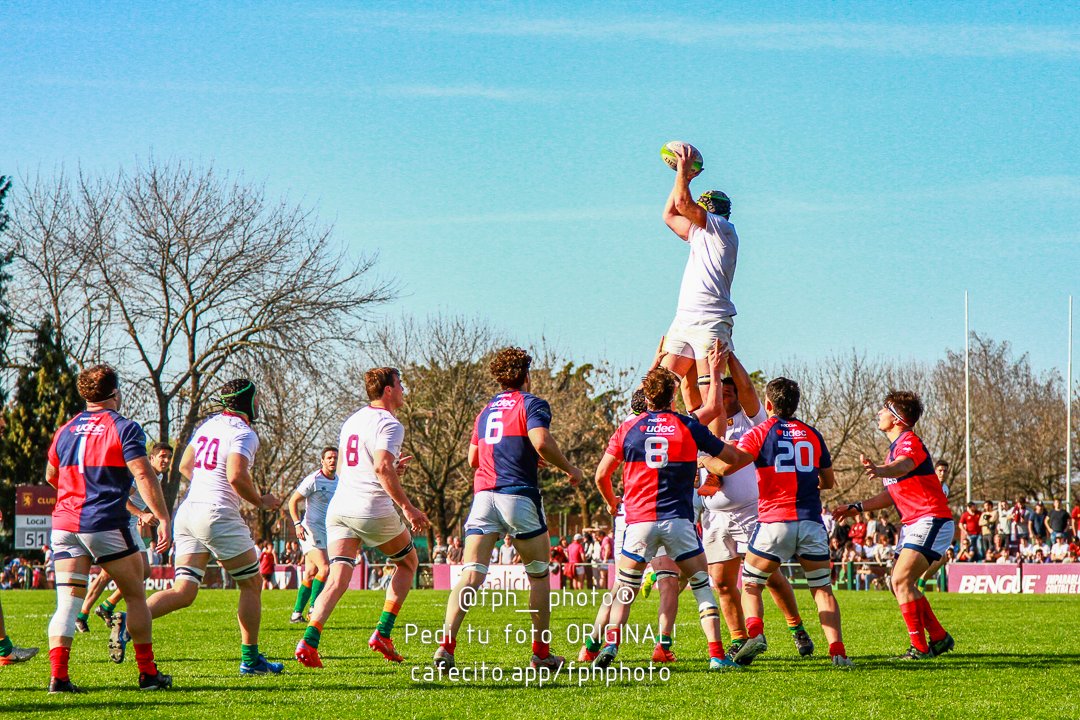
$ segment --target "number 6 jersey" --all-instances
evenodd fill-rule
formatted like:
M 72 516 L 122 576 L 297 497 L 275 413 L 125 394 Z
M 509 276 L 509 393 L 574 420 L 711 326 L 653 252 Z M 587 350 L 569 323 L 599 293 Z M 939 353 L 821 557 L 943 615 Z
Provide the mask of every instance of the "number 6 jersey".
M 624 512 L 627 524 L 679 518 L 694 521 L 694 491 L 699 450 L 716 458 L 723 450 L 726 444 L 693 418 L 669 411 L 661 412 L 647 411 L 624 422 L 610 439 L 606 453 L 625 463 L 622 479 Z
M 228 480 L 226 473 L 227 458 L 231 454 L 239 454 L 247 458 L 250 467 L 254 462 L 255 455 L 259 447 L 259 440 L 253 429 L 240 417 L 226 413 L 220 413 L 203 422 L 194 432 L 189 443 L 195 453 L 194 462 L 189 491 L 185 502 L 226 506 L 240 510 L 240 497 Z
M 774 416 L 747 432 L 738 442 L 738 448 L 754 457 L 759 487 L 759 522 L 783 522 L 810 520 L 822 523 L 819 481 L 819 470 L 831 467 L 831 458 L 822 436 L 815 428 L 794 418 L 784 419 Z
M 479 463 L 474 478 L 474 492 L 491 491 L 499 493 L 539 495 L 537 472 L 539 457 L 528 436 L 528 430 L 542 427 L 549 429 L 552 417 L 549 404 L 545 400 L 519 390 L 508 390 L 498 394 L 488 403 L 475 420 L 471 444 L 477 446 Z

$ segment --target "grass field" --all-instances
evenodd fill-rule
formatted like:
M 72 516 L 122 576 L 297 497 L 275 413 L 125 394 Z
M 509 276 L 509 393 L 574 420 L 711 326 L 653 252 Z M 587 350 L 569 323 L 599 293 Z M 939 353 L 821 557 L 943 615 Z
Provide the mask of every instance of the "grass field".
M 617 681 L 606 687 L 602 678 L 580 680 L 566 671 L 544 687 L 526 686 L 513 670 L 528 659 L 529 647 L 506 641 L 504 627 L 527 628 L 527 616 L 508 608 L 474 608 L 466 622 L 491 634 L 487 645 L 458 640 L 458 667 L 486 662 L 489 678 L 469 682 L 423 681 L 435 645 L 406 637 L 407 622 L 429 630 L 440 626 L 447 592 L 418 591 L 408 598 L 394 635 L 406 663 L 392 666 L 365 646 L 383 601 L 380 592 L 349 592 L 326 628 L 321 648 L 326 666 L 322 671 L 302 668 L 290 657 L 303 628 L 287 623 L 294 595 L 288 591 L 265 592 L 261 648 L 270 658 L 287 660 L 285 675 L 244 679 L 238 676 L 239 637 L 235 619 L 236 592 L 204 591 L 193 607 L 155 622 L 155 650 L 163 670 L 174 675 L 175 689 L 160 693 L 139 693 L 133 655 L 121 667 L 108 662 L 105 626 L 93 617 L 92 633 L 76 637 L 71 662 L 72 679 L 89 692 L 76 696 L 50 696 L 44 691 L 49 675 L 46 651 L 27 664 L 0 668 L 0 713 L 13 717 L 103 718 L 124 716 L 202 718 L 347 717 L 432 717 L 566 718 L 589 717 L 1080 718 L 1080 599 L 1067 596 L 986 596 L 933 594 L 932 603 L 958 644 L 955 652 L 927 663 L 901 663 L 890 659 L 906 648 L 906 633 L 891 595 L 883 592 L 839 592 L 847 647 L 857 666 L 850 672 L 833 669 L 823 658 L 824 642 L 807 592 L 799 592 L 806 623 L 819 648 L 813 659 L 798 659 L 776 607 L 766 604 L 766 630 L 771 649 L 744 672 L 707 674 L 704 661 L 705 646 L 690 593 L 684 593 L 675 648 L 680 658 L 666 678 Z M 55 600 L 52 592 L 5 592 L 2 598 L 9 632 L 19 645 L 46 644 L 45 629 Z M 554 649 L 572 659 L 579 648 L 566 640 L 568 630 L 592 621 L 594 606 L 559 608 L 554 613 Z M 652 646 L 624 645 L 619 660 L 644 672 Z M 655 623 L 656 597 L 635 604 L 631 623 Z M 489 677 L 496 666 L 504 672 L 501 680 Z

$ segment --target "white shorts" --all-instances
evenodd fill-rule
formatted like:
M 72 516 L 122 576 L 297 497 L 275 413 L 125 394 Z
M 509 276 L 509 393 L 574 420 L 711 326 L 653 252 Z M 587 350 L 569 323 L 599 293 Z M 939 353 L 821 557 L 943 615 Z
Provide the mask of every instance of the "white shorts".
M 365 545 L 369 547 L 378 547 L 400 535 L 406 528 L 396 510 L 393 514 L 372 518 L 361 518 L 328 513 L 326 521 L 326 539 L 328 544 L 341 540 L 358 539 Z
M 625 515 L 618 515 L 614 517 L 613 526 L 613 561 L 617 563 L 622 553 L 626 529 Z M 667 557 L 667 551 L 661 546 L 656 551 L 654 558 Z
M 756 504 L 728 511 L 706 511 L 702 516 L 703 544 L 708 564 L 730 561 L 745 555 L 751 538 L 758 525 Z
M 475 494 L 469 515 L 465 523 L 465 535 L 509 534 L 517 539 L 526 540 L 548 532 L 542 501 L 536 496 L 482 491 Z
M 955 527 L 952 519 L 942 518 L 925 517 L 917 520 L 912 523 L 901 526 L 897 540 L 896 553 L 905 548 L 916 550 L 925 556 L 930 562 L 934 562 L 941 558 L 951 544 L 954 536 Z
M 639 562 L 649 562 L 657 555 L 660 548 L 665 548 L 668 555 L 677 562 L 691 558 L 704 552 L 695 526 L 690 520 L 679 518 L 666 520 L 627 523 L 621 551 L 622 555 Z
M 97 564 L 113 561 L 139 552 L 140 548 L 130 530 L 130 525 L 121 529 L 84 533 L 52 529 L 50 539 L 54 560 L 73 558 L 88 556 Z
M 177 511 L 174 521 L 174 540 L 176 557 L 209 552 L 220 561 L 227 561 L 240 556 L 247 552 L 256 550 L 249 527 L 242 517 L 238 509 L 228 506 L 184 502 Z
M 304 555 L 314 550 L 319 550 L 326 551 L 327 547 L 327 533 L 325 525 L 313 529 L 306 524 L 303 525 L 306 533 L 306 538 L 299 541 L 301 550 Z
M 749 552 L 775 562 L 789 562 L 792 558 L 813 561 L 829 561 L 828 537 L 824 526 L 821 522 L 810 520 L 799 520 L 784 522 L 759 522 L 750 540 L 748 547 Z
M 677 316 L 665 335 L 662 351 L 666 353 L 705 360 L 709 351 L 718 338 L 728 349 L 733 349 L 732 337 L 733 321 L 732 316 L 685 321 Z

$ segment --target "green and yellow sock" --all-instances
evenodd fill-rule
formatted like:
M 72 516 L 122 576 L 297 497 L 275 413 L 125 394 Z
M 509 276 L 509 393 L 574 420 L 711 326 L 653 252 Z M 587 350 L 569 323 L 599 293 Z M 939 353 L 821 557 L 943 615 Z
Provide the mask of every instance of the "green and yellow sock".
M 100 603 L 99 607 L 104 610 L 111 615 L 115 611 L 116 605 L 108 600 L 106 600 Z
M 5 635 L 0 641 L 0 657 L 5 657 L 11 654 L 13 650 L 13 644 L 9 637 Z
M 257 663 L 260 655 L 257 643 L 253 645 L 242 644 L 241 649 L 242 663 L 250 666 Z
M 661 633 L 659 643 L 662 648 L 666 650 L 670 650 L 673 644 L 673 640 L 672 635 L 662 634 Z
M 310 602 L 313 606 L 317 598 L 325 585 L 326 577 L 322 575 L 316 576 L 312 582 Z
M 794 635 L 800 632 L 800 631 L 804 631 L 804 627 L 802 622 L 797 623 L 799 624 L 793 625 L 789 625 L 788 629 L 791 634 Z
M 305 579 L 298 589 L 297 597 L 294 606 L 293 612 L 298 614 L 303 612 L 307 605 L 312 593 L 312 581 L 309 579 Z
M 89 619 L 88 613 L 80 612 L 77 616 L 77 620 L 80 620 L 85 622 Z
M 303 639 L 305 643 L 313 648 L 318 648 L 321 637 L 322 626 L 318 623 L 312 622 L 307 627 L 304 634 Z
M 384 603 L 384 607 L 377 625 L 377 631 L 383 637 L 390 637 L 397 615 L 400 610 L 400 605 L 388 600 Z

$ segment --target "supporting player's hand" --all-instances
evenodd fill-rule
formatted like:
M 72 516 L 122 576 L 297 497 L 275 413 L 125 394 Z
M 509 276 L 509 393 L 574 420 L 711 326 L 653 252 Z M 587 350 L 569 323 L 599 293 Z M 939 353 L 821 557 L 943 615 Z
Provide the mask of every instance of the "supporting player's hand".
M 156 516 L 154 516 L 152 512 L 147 511 L 139 514 L 139 526 L 152 527 L 157 526 L 159 522 Z
M 583 480 L 583 473 L 581 469 L 577 467 L 573 467 L 571 471 L 567 472 L 568 480 L 571 487 L 578 487 Z
M 719 339 L 715 339 L 713 344 L 708 353 L 708 360 L 710 371 L 716 373 L 723 372 L 726 367 L 731 356 L 731 351 Z
M 425 513 L 410 503 L 402 507 L 402 509 L 406 519 L 411 526 L 412 532 L 417 533 L 423 532 L 430 526 L 430 522 Z
M 878 466 L 864 455 L 860 453 L 860 462 L 863 466 L 864 472 L 867 478 L 872 480 L 878 478 L 877 474 Z
M 395 463 L 395 469 L 399 475 L 403 475 L 408 469 L 409 463 L 414 457 L 410 455 L 399 457 Z
M 261 496 L 261 507 L 266 510 L 276 510 L 281 504 L 282 500 L 272 493 L 266 493 Z
M 163 555 L 167 554 L 172 543 L 170 521 L 167 519 L 158 519 L 157 530 L 157 540 L 154 548 L 157 553 Z

